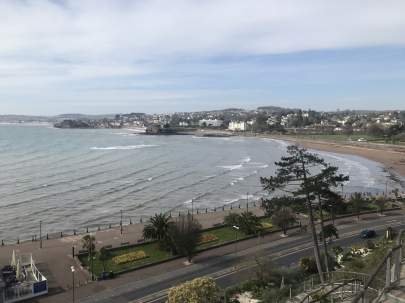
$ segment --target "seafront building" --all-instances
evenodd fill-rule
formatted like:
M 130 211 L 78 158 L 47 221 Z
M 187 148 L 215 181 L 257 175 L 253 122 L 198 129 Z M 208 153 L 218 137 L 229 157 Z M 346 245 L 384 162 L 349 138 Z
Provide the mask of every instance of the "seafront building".
M 201 119 L 203 120 L 199 120 L 199 126 L 202 127 L 221 127 L 223 124 L 224 123 L 223 120 L 215 119 Z
M 233 121 L 231 121 L 228 126 L 228 130 L 235 131 L 246 131 L 247 129 L 247 122 Z

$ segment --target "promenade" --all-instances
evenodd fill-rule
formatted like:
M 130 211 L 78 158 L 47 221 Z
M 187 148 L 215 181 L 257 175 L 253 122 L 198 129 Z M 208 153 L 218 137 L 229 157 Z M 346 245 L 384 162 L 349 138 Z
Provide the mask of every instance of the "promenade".
M 49 295 L 38 298 L 34 302 L 71 302 L 72 275 L 70 267 L 74 265 L 77 270 L 75 274 L 75 281 L 77 298 L 85 298 L 99 293 L 122 288 L 129 283 L 147 278 L 153 279 L 163 273 L 168 273 L 184 267 L 183 259 L 176 259 L 157 266 L 148 267 L 121 275 L 112 280 L 97 282 L 90 282 L 90 277 L 87 271 L 82 268 L 77 259 L 72 258 L 72 246 L 78 251 L 81 247 L 81 239 L 83 235 L 77 235 L 43 241 L 43 248 L 39 249 L 39 241 L 4 246 L 0 247 L 0 264 L 9 264 L 13 249 L 20 253 L 32 253 L 39 268 L 49 280 Z M 96 238 L 96 247 L 99 248 L 106 245 L 120 246 L 122 242 L 136 243 L 142 236 L 143 224 L 124 225 L 122 236 L 119 227 L 93 233 Z M 236 247 L 240 250 L 248 249 L 262 243 L 274 243 L 291 242 L 293 238 L 280 239 L 280 233 L 271 233 L 260 239 L 256 238 L 240 242 L 236 245 L 229 245 L 200 253 L 195 259 L 196 263 L 217 259 L 234 252 Z M 391 216 L 381 217 L 374 214 L 363 215 L 358 223 L 355 217 L 337 219 L 336 224 L 341 227 L 369 223 L 377 219 L 389 220 Z M 223 221 L 223 217 L 231 211 L 229 211 L 195 215 L 205 229 Z M 248 208 L 257 215 L 263 215 L 263 211 L 258 208 Z M 240 212 L 244 209 L 233 209 L 232 212 Z M 389 212 L 393 215 L 402 213 L 398 211 Z
M 71 266 L 76 267 L 75 280 L 75 284 L 77 289 L 89 284 L 91 279 L 88 271 L 82 268 L 78 259 L 72 257 L 72 248 L 74 247 L 76 253 L 82 249 L 81 239 L 85 235 L 81 234 L 76 236 L 72 235 L 49 239 L 50 240 L 43 239 L 42 244 L 42 250 L 40 247 L 40 241 L 27 241 L 16 244 L 0 246 L 0 265 L 9 264 L 11 259 L 12 251 L 22 254 L 31 253 L 40 271 L 47 277 L 49 284 L 49 296 L 39 299 L 44 302 L 53 302 L 51 296 L 68 291 L 72 288 L 72 279 Z M 121 234 L 119 226 L 109 229 L 92 232 L 96 239 L 96 249 L 100 249 L 103 246 L 111 245 L 115 247 L 119 246 L 123 243 L 128 242 L 131 244 L 137 243 L 142 237 L 143 226 L 148 222 L 123 225 L 123 233 Z M 204 229 L 222 223 L 225 216 L 232 212 L 239 213 L 247 209 L 234 208 L 231 210 L 219 210 L 214 212 L 194 214 L 194 216 L 201 224 Z M 265 215 L 259 207 L 248 207 L 250 211 L 259 216 Z M 97 286 L 91 290 L 97 292 L 98 284 L 93 282 Z M 116 279 L 111 281 L 118 281 Z

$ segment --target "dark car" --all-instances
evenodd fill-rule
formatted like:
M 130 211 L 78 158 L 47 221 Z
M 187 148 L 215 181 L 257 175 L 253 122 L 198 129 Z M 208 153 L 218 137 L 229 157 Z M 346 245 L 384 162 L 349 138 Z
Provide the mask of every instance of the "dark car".
M 111 270 L 110 272 L 101 272 L 99 278 L 98 276 L 98 280 L 105 280 L 114 278 L 114 274 Z
M 362 231 L 361 231 L 360 235 L 362 239 L 372 238 L 376 236 L 376 234 L 375 230 L 371 230 L 367 229 Z

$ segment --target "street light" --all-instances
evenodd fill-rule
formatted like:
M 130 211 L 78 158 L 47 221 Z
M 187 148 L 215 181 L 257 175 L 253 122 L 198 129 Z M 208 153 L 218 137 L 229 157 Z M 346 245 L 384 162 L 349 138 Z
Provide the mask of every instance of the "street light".
M 42 221 L 40 220 L 39 224 L 40 222 L 40 232 L 39 230 L 40 236 L 40 247 L 42 250 Z
M 120 222 L 120 232 L 122 236 L 123 233 L 123 211 L 121 208 L 120 213 L 121 217 Z
M 75 267 L 73 266 L 71 266 L 72 278 L 72 285 L 73 283 L 72 292 L 72 302 L 74 303 L 75 301 Z
M 233 229 L 235 229 L 235 254 L 237 254 L 237 244 L 238 236 L 238 232 L 240 229 L 241 228 L 235 225 L 233 225 Z
M 192 197 L 191 202 L 192 208 L 191 212 L 191 216 L 192 220 L 194 219 L 193 214 L 194 216 L 194 200 Z
M 335 222 L 334 219 L 333 204 L 329 204 L 330 209 L 331 211 L 331 215 L 332 223 L 334 226 Z

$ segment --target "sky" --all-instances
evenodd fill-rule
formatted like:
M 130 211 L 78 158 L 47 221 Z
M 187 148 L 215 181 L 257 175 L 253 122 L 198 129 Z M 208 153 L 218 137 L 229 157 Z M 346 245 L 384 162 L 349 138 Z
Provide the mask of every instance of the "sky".
M 405 1 L 401 0 L 262 0 L 112 0 L 108 1 L 100 0 L 0 0 L 0 114 L 51 115 L 65 113 L 102 114 L 106 113 L 195 111 L 236 107 L 249 109 L 269 105 L 320 110 L 353 109 L 405 109 Z

